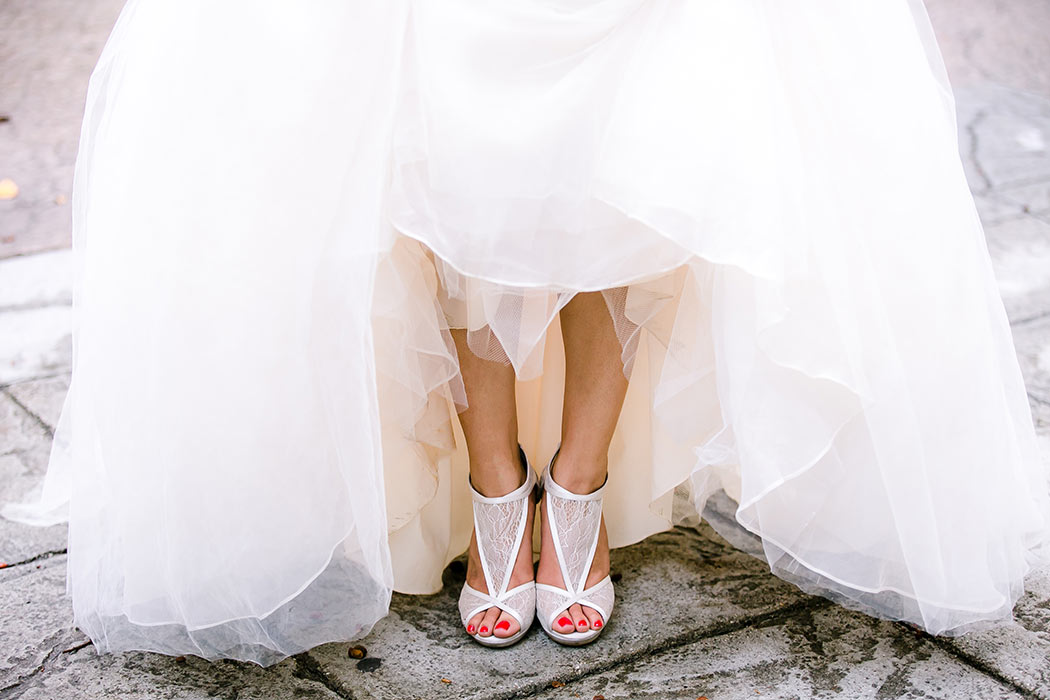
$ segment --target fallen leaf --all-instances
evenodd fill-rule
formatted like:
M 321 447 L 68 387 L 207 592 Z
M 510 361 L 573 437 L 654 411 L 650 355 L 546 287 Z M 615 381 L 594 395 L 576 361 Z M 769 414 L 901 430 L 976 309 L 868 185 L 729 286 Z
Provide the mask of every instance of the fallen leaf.
M 562 682 L 556 680 L 551 682 L 551 686 L 555 688 L 559 688 L 564 687 L 565 684 Z
M 349 648 L 348 653 L 350 658 L 361 659 L 365 658 L 367 654 L 366 648 L 360 645 L 356 645 Z
M 445 678 L 441 678 L 440 681 L 443 683 L 447 684 L 451 684 L 453 682 L 449 679 Z
M 19 189 L 16 183 L 9 178 L 0 179 L 0 200 L 7 200 L 14 199 L 19 194 Z

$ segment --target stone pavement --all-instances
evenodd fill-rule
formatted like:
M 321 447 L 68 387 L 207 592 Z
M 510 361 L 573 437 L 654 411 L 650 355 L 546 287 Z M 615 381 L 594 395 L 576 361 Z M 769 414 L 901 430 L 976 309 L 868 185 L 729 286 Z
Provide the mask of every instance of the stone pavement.
M 178 659 L 145 652 L 100 656 L 73 625 L 65 587 L 65 527 L 31 528 L 0 521 L 0 698 L 226 698 L 702 698 L 1050 698 L 1050 571 L 1030 576 L 1013 625 L 960 638 L 934 638 L 901 624 L 876 620 L 806 594 L 772 576 L 763 562 L 741 551 L 756 546 L 746 533 L 737 531 L 731 547 L 708 526 L 677 528 L 612 553 L 613 571 L 619 574 L 617 612 L 599 642 L 581 649 L 562 649 L 535 628 L 519 646 L 496 652 L 476 646 L 459 631 L 456 598 L 464 573 L 461 560 L 447 568 L 444 592 L 429 597 L 395 595 L 390 612 L 361 643 L 368 649 L 364 661 L 348 658 L 348 644 L 327 644 L 264 670 L 251 664 Z M 7 0 L 0 7 L 0 117 L 0 178 L 12 178 L 22 187 L 18 198 L 0 202 L 0 501 L 21 500 L 42 473 L 69 376 L 70 265 L 68 192 L 87 76 L 121 3 L 114 0 Z M 1042 443 L 1050 457 L 1050 46 L 1050 7 L 1042 0 L 1019 0 L 1009 5 L 982 0 L 927 0 L 956 86 L 960 150 L 982 219 Z M 710 517 L 725 519 L 729 504 L 719 501 Z

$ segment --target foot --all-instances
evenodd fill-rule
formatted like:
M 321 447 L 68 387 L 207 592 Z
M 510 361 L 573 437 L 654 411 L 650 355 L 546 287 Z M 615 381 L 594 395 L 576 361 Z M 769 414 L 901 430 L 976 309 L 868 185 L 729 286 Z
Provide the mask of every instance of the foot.
M 509 493 L 522 485 L 526 477 L 525 467 L 516 452 L 512 462 L 505 465 L 472 470 L 471 480 L 477 490 L 485 497 L 497 497 Z M 511 637 L 519 631 L 520 625 L 514 617 L 497 607 L 493 606 L 475 615 L 467 621 L 466 631 L 470 634 L 477 634 L 482 637 L 494 636 L 498 638 Z M 511 576 L 508 589 L 533 580 L 532 536 L 535 510 L 534 503 L 530 499 L 528 508 L 525 532 Z M 466 579 L 470 586 L 481 592 L 488 592 L 477 544 L 476 533 L 472 533 L 468 556 Z
M 590 493 L 601 487 L 605 480 L 607 469 L 607 460 L 584 460 L 574 463 L 572 455 L 562 450 L 551 467 L 551 476 L 557 484 L 574 493 L 583 494 Z M 546 518 L 546 512 L 541 498 L 540 516 L 541 520 L 541 551 L 536 577 L 537 582 L 565 589 L 565 585 Z M 575 603 L 555 617 L 551 626 L 554 631 L 565 634 L 599 629 L 606 623 L 601 614 L 592 608 Z M 597 546 L 585 587 L 593 586 L 609 574 L 610 564 L 608 538 L 603 513 L 600 524 Z

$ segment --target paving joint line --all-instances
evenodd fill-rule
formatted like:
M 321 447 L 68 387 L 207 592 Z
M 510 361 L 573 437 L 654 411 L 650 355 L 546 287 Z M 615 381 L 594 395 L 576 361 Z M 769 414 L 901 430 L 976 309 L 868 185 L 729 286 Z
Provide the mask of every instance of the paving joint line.
M 0 391 L 4 391 L 10 389 L 19 385 L 31 382 L 52 379 L 62 377 L 71 378 L 71 369 L 67 368 L 47 373 L 37 374 L 24 377 L 5 382 L 0 381 Z
M 922 630 L 921 635 L 942 650 L 978 672 L 994 680 L 1026 698 L 1033 700 L 1046 700 L 1046 696 L 1038 691 L 1024 686 L 1004 675 L 990 664 L 970 655 L 954 646 L 949 640 L 932 635 Z
M 1010 323 L 1011 327 L 1023 326 L 1050 317 L 1050 310 L 1044 311 L 1025 317 L 1020 318 Z
M 698 630 L 689 631 L 676 635 L 656 644 L 650 645 L 614 659 L 605 661 L 581 672 L 556 677 L 513 692 L 482 696 L 484 700 L 515 700 L 534 697 L 541 693 L 551 691 L 551 682 L 562 682 L 566 690 L 573 683 L 610 670 L 654 654 L 672 650 L 707 639 L 711 639 L 745 629 L 752 626 L 773 623 L 790 618 L 801 612 L 824 609 L 835 605 L 831 601 L 815 596 L 779 609 L 733 622 L 719 624 Z
M 54 439 L 54 429 L 39 416 L 15 396 L 7 387 L 2 387 L 0 392 L 14 403 L 21 409 L 29 415 L 38 426 L 43 429 L 52 440 Z
M 72 299 L 65 297 L 51 301 L 30 302 L 0 306 L 0 313 L 12 313 L 41 310 L 52 308 L 72 308 Z

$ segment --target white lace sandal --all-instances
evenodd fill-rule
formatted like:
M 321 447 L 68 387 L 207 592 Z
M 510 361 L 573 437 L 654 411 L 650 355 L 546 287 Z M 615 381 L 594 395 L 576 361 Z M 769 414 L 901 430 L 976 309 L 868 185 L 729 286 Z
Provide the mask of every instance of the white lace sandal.
M 537 485 L 536 474 L 528 462 L 523 449 L 519 446 L 520 457 L 526 471 L 525 482 L 512 492 L 500 497 L 484 497 L 471 486 L 475 535 L 488 593 L 481 592 L 464 582 L 459 599 L 459 609 L 464 629 L 470 619 L 480 612 L 491 607 L 498 607 L 516 619 L 520 627 L 518 632 L 508 637 L 482 636 L 476 632 L 470 635 L 478 642 L 489 647 L 504 647 L 516 643 L 530 629 L 535 613 L 535 581 L 531 580 L 513 588 L 508 587 L 521 546 L 523 537 L 527 537 L 531 547 L 532 531 L 526 532 L 529 509 L 534 508 Z
M 571 492 L 556 483 L 551 476 L 551 467 L 560 449 L 560 445 L 545 469 L 542 477 L 543 505 L 565 588 L 540 583 L 536 584 L 536 613 L 544 630 L 554 641 L 565 645 L 576 646 L 590 643 L 604 630 L 613 609 L 615 599 L 613 583 L 610 574 L 589 588 L 585 587 L 598 543 L 602 509 L 602 498 L 608 479 L 594 492 L 582 495 Z M 561 633 L 552 628 L 555 618 L 575 603 L 592 608 L 602 615 L 602 627 L 581 632 Z

